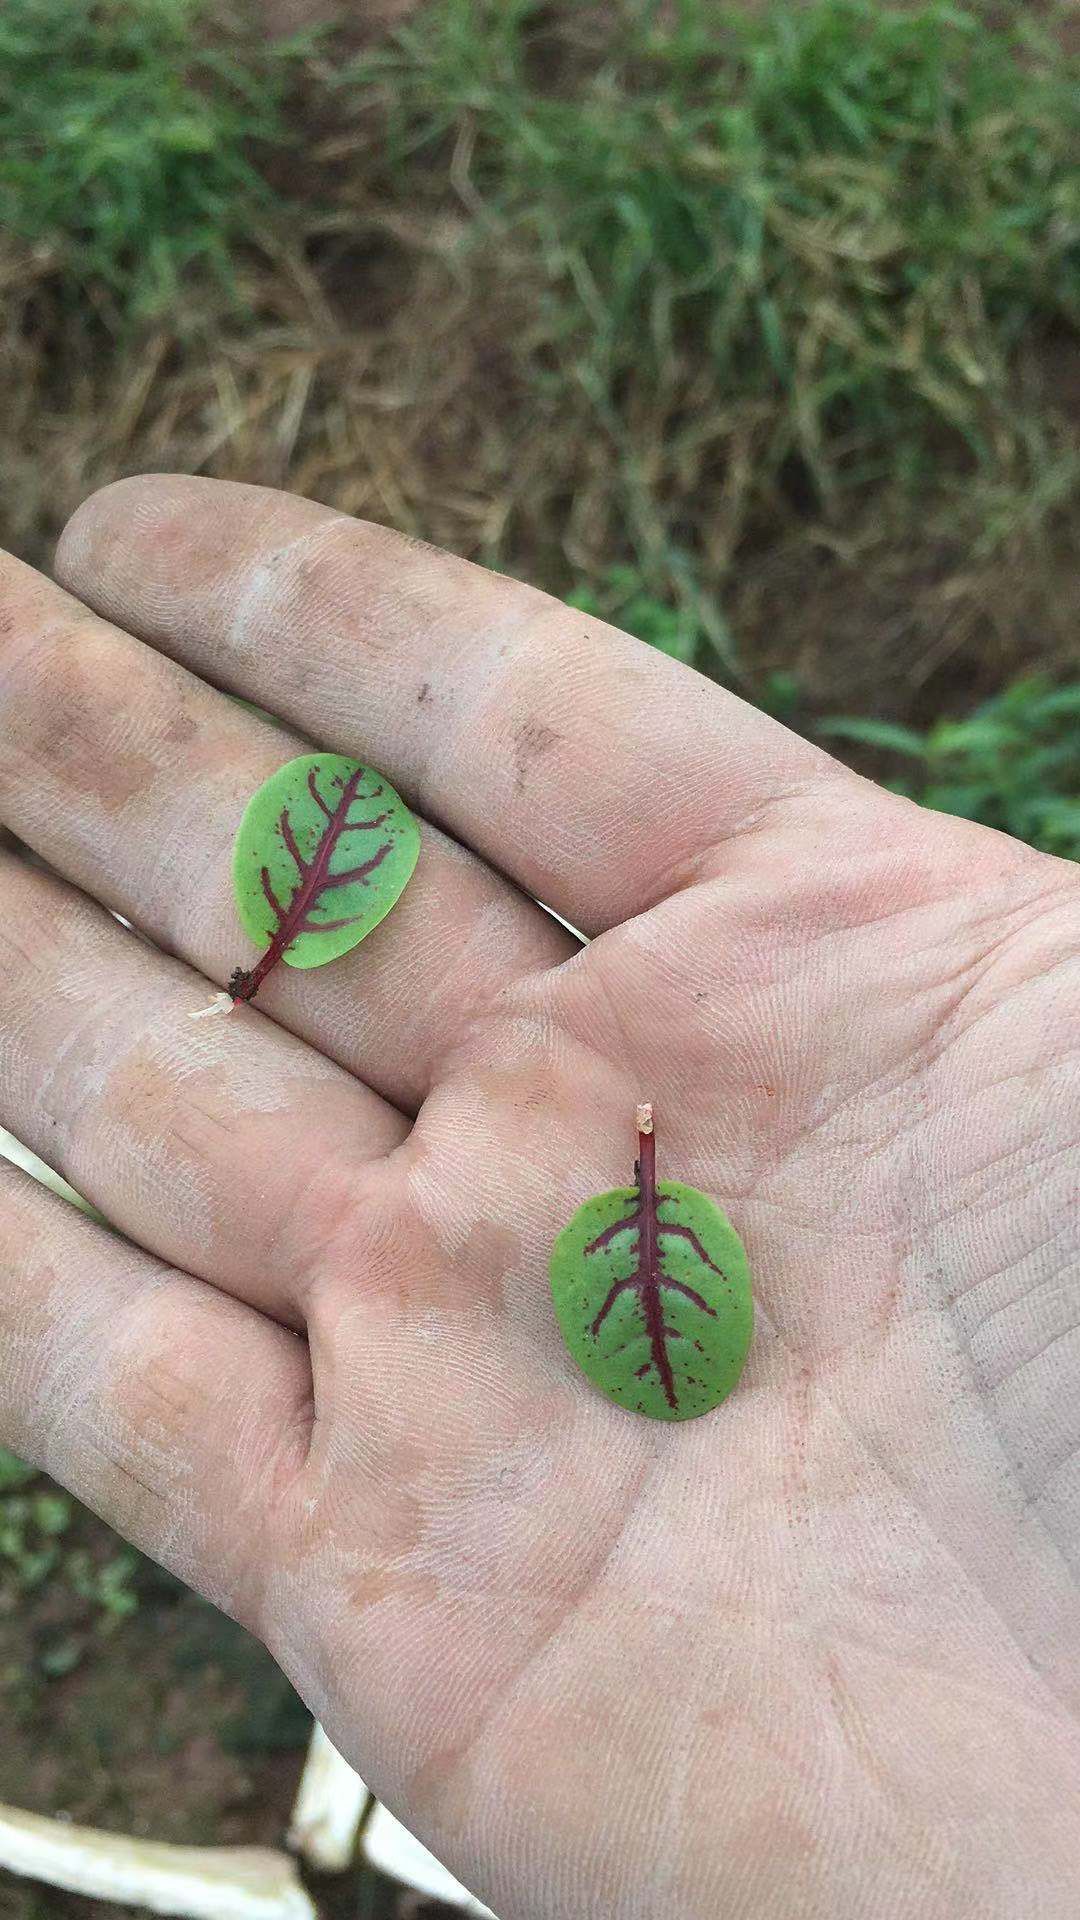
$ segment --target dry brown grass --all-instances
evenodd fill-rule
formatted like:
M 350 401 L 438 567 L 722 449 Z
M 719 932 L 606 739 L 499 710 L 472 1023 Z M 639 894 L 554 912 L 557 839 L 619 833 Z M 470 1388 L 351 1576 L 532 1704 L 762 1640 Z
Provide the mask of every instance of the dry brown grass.
M 380 109 L 341 111 L 316 60 L 294 111 L 304 124 L 303 149 L 276 162 L 295 204 L 290 218 L 249 236 L 229 300 L 196 274 L 176 308 L 119 340 L 96 318 L 89 295 L 81 315 L 62 297 L 49 248 L 0 241 L 0 369 L 7 398 L 0 540 L 44 564 L 59 525 L 89 490 L 122 473 L 172 468 L 289 487 L 562 590 L 602 576 L 629 549 L 662 577 L 672 539 L 691 558 L 705 605 L 721 607 L 751 687 L 773 668 L 797 672 L 810 708 L 854 707 L 922 716 L 954 698 L 987 691 L 1018 668 L 1075 660 L 1074 594 L 1080 544 L 1069 480 L 1076 456 L 1080 350 L 1064 326 L 1026 338 L 994 373 L 983 420 L 993 460 L 966 463 L 942 428 L 942 480 L 925 499 L 877 478 L 857 492 L 814 474 L 767 393 L 724 389 L 684 335 L 662 373 L 619 374 L 617 415 L 606 418 L 574 379 L 575 352 L 563 357 L 539 262 L 512 218 L 492 222 L 471 166 L 476 117 L 463 110 L 448 137 L 396 182 L 379 156 Z M 827 268 L 812 259 L 807 268 L 831 299 Z M 835 445 L 829 472 L 843 470 L 844 446 Z M 822 326 L 846 323 L 822 304 Z

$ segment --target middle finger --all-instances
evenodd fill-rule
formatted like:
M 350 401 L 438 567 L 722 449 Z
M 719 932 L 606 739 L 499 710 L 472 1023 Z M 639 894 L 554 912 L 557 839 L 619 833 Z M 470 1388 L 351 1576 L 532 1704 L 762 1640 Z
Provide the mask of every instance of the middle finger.
M 185 669 L 91 613 L 46 578 L 0 554 L 0 818 L 65 876 L 127 917 L 157 942 L 224 984 L 236 964 L 251 965 L 252 953 L 235 917 L 230 876 L 232 841 L 246 802 L 271 772 L 310 743 L 240 707 Z M 407 1111 L 417 1110 L 442 1061 L 494 995 L 514 978 L 564 960 L 576 944 L 554 921 L 479 860 L 425 822 L 419 867 L 393 913 L 355 950 L 316 974 L 278 967 L 261 989 L 258 1005 Z

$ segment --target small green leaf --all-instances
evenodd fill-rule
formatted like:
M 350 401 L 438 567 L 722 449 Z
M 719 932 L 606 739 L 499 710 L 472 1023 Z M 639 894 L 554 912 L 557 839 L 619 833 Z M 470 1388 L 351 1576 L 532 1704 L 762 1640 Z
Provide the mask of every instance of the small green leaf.
M 1016 737 L 1010 727 L 999 719 L 979 716 L 960 721 L 940 720 L 932 729 L 927 742 L 928 754 L 933 758 L 939 759 L 958 754 L 994 754 L 1010 745 Z
M 728 1395 L 739 1378 L 752 1338 L 753 1312 L 749 1268 L 741 1240 L 721 1210 L 708 1196 L 680 1182 L 655 1180 L 652 1131 L 642 1133 L 637 1185 L 600 1194 L 581 1206 L 553 1245 L 550 1274 L 556 1318 L 570 1353 L 593 1383 L 616 1403 L 653 1418 L 678 1422 L 708 1412 Z
M 52 1493 L 43 1493 L 34 1497 L 32 1504 L 33 1519 L 40 1530 L 47 1535 L 58 1536 L 66 1532 L 72 1521 L 72 1503 L 66 1495 Z
M 4 1495 L 22 1488 L 35 1478 L 38 1470 L 34 1467 L 26 1464 L 4 1448 L 0 1448 L 0 1495 Z
M 343 756 L 328 753 L 302 756 L 281 767 L 254 795 L 243 816 L 234 848 L 233 872 L 237 908 L 246 933 L 265 950 L 261 962 L 249 974 L 238 970 L 229 986 L 236 1000 L 250 1000 L 278 959 L 299 970 L 320 966 L 350 950 L 384 918 L 399 898 L 415 869 L 420 843 L 418 822 L 383 776 Z
M 823 737 L 849 740 L 864 745 L 884 749 L 915 758 L 925 758 L 926 744 L 924 738 L 912 730 L 893 723 L 871 719 L 837 717 L 824 720 L 818 724 L 817 733 Z
M 60 1679 L 73 1672 L 83 1659 L 85 1651 L 85 1643 L 73 1634 L 47 1647 L 41 1652 L 38 1663 L 43 1674 L 50 1679 Z

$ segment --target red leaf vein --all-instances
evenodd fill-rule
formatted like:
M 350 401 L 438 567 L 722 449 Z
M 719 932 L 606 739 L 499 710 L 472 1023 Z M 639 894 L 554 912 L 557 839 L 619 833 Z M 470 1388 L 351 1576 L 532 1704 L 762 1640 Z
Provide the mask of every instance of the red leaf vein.
M 287 806 L 280 816 L 279 827 L 286 849 L 296 866 L 301 880 L 305 877 L 309 870 L 309 865 L 302 855 L 296 840 Z

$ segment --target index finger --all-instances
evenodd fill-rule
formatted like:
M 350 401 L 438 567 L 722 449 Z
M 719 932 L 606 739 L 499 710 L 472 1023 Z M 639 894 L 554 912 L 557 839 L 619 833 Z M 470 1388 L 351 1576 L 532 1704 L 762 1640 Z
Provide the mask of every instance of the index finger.
M 218 684 L 290 720 L 326 747 L 354 753 L 382 768 L 419 808 L 585 932 L 595 933 L 648 907 L 705 869 L 712 849 L 763 811 L 801 797 L 842 772 L 829 757 L 704 677 L 612 627 L 527 586 L 382 528 L 270 489 L 182 476 L 152 476 L 113 483 L 79 508 L 60 541 L 57 576 L 86 603 Z

